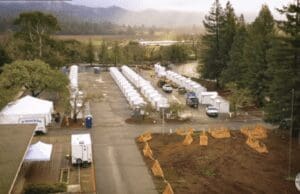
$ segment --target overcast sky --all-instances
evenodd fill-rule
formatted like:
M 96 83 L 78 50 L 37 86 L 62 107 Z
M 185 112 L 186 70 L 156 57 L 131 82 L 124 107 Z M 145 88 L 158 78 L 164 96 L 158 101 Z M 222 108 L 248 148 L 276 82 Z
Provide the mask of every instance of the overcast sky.
M 92 7 L 106 7 L 115 5 L 121 7 L 132 10 L 156 9 L 159 10 L 169 10 L 192 11 L 198 11 L 207 12 L 211 6 L 214 0 L 72 0 L 71 3 L 76 4 L 84 5 Z M 238 13 L 252 12 L 256 12 L 260 9 L 262 4 L 267 4 L 272 11 L 276 8 L 283 7 L 281 6 L 295 0 L 231 0 L 231 2 Z M 227 0 L 220 0 L 221 4 L 224 6 Z

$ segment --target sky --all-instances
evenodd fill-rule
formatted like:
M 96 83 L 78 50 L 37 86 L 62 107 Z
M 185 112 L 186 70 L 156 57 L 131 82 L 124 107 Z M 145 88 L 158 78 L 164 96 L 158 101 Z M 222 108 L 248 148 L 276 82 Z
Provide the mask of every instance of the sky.
M 74 4 L 85 5 L 91 7 L 108 7 L 113 5 L 136 11 L 148 9 L 165 10 L 193 11 L 207 12 L 211 6 L 214 0 L 71 0 L 71 3 Z M 232 3 L 236 11 L 240 13 L 251 12 L 258 12 L 262 4 L 267 4 L 271 10 L 282 7 L 282 5 L 286 4 L 294 0 L 231 0 L 230 2 Z M 226 4 L 227 0 L 219 0 L 223 6 Z

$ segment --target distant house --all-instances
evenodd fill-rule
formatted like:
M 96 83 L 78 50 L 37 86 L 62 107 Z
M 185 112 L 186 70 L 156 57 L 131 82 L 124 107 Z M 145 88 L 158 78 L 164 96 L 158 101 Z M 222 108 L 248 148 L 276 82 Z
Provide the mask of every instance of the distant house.
M 182 43 L 182 42 L 170 40 L 154 41 L 145 41 L 141 40 L 143 41 L 139 41 L 139 44 L 143 46 L 168 46 L 173 45 L 178 43 Z

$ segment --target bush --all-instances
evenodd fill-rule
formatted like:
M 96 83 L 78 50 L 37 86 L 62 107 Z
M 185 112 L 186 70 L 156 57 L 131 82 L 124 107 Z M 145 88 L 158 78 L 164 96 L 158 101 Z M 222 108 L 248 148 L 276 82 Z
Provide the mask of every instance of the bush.
M 31 184 L 26 187 L 25 190 L 24 194 L 46 194 L 62 192 L 66 192 L 67 188 L 65 184 L 61 183 L 56 183 L 58 184 Z

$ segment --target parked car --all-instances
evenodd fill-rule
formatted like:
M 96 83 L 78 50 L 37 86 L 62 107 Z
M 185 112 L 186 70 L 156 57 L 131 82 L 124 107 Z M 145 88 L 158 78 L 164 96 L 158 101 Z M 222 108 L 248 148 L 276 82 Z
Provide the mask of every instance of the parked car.
M 178 89 L 178 93 L 181 94 L 185 94 L 186 93 L 186 89 L 183 87 L 179 87 Z
M 212 117 L 218 117 L 219 112 L 218 109 L 210 105 L 206 107 L 206 112 L 207 116 Z
M 178 88 L 178 85 L 176 83 L 172 82 L 171 81 L 171 86 L 176 89 Z
M 162 88 L 164 92 L 168 93 L 172 93 L 173 89 L 171 85 L 169 84 L 165 84 L 165 86 L 164 84 Z
M 158 80 L 157 85 L 159 88 L 163 88 L 161 87 L 167 83 L 163 80 L 161 79 L 160 79 L 161 80 Z
M 158 80 L 157 85 L 157 86 L 161 88 L 166 84 L 167 84 L 167 79 L 165 77 L 162 77 Z
M 286 119 L 281 120 L 279 126 L 280 130 L 281 129 L 287 130 L 291 128 L 291 119 L 290 118 L 286 118 Z
M 186 104 L 190 106 L 190 107 L 197 108 L 198 108 L 199 105 L 199 101 L 195 93 L 193 92 L 189 92 L 187 93 L 186 94 Z

